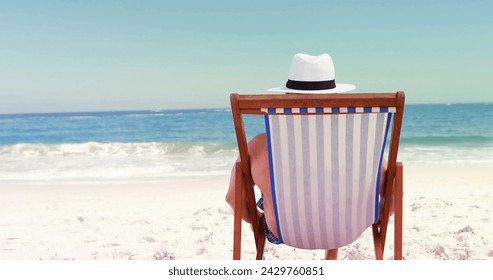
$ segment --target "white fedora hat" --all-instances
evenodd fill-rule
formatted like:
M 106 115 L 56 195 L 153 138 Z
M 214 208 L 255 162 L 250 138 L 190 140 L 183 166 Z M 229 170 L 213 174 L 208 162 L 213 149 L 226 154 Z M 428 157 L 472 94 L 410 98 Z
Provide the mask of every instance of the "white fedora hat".
M 315 56 L 299 53 L 294 55 L 291 65 L 286 86 L 269 89 L 269 91 L 277 92 L 300 93 L 340 93 L 349 91 L 355 89 L 355 86 L 350 84 L 336 84 L 335 79 L 335 72 L 332 58 L 328 54 L 324 54 L 317 56 Z

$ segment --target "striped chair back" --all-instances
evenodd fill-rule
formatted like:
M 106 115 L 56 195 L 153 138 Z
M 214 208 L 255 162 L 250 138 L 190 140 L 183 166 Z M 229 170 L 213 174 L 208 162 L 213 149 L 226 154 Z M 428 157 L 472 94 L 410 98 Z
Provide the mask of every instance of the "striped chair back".
M 327 108 L 264 108 L 269 158 L 271 184 L 279 238 L 283 243 L 297 248 L 316 249 L 338 248 L 353 242 L 372 224 L 378 222 L 380 207 L 379 191 L 380 181 L 380 172 L 388 130 L 395 107 L 331 107 Z

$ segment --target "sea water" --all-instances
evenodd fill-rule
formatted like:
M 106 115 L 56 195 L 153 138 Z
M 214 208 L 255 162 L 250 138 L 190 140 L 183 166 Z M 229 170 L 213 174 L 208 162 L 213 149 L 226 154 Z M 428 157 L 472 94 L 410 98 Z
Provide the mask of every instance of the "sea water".
M 0 182 L 14 182 L 91 181 L 150 181 L 168 178 L 214 175 L 228 175 L 237 156 L 238 152 L 231 113 L 230 109 L 199 109 L 192 110 L 61 113 L 25 114 L 0 114 Z M 450 104 L 446 105 L 406 105 L 398 160 L 406 162 L 472 162 L 493 163 L 493 104 Z M 248 139 L 265 130 L 262 116 L 250 116 L 245 119 Z

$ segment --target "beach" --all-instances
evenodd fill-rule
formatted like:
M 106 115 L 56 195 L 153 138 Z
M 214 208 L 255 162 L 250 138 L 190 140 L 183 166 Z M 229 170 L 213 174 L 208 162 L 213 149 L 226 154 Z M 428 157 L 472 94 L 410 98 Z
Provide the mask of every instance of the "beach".
M 3 182 L 0 186 L 0 259 L 5 260 L 73 259 L 82 260 L 219 260 L 232 258 L 233 225 L 233 213 L 224 199 L 229 180 L 229 175 L 210 175 L 173 177 L 158 180 L 100 181 L 43 181 Z M 493 197 L 493 163 L 413 163 L 404 164 L 404 208 L 403 257 L 408 260 L 446 259 L 450 260 L 493 259 L 493 205 L 490 201 Z M 371 230 L 367 230 L 354 243 L 339 249 L 339 259 L 346 260 L 374 259 Z M 321 259 L 325 256 L 323 250 L 301 250 L 282 245 L 266 244 L 265 259 Z M 254 243 L 249 225 L 244 223 L 243 228 L 242 259 L 254 259 Z M 393 259 L 393 228 L 390 224 L 384 258 Z

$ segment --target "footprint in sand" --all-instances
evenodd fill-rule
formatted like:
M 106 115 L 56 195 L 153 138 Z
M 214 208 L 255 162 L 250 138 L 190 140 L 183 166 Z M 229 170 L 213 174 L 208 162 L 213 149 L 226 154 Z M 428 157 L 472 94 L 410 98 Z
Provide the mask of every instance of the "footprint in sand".
M 461 233 L 470 233 L 474 234 L 474 229 L 469 226 L 467 226 L 457 231 L 456 233 L 460 234 Z
M 16 237 L 7 237 L 9 238 L 5 238 L 5 240 L 17 240 L 21 238 Z
M 421 208 L 421 205 L 418 203 L 413 203 L 411 206 L 411 211 L 415 212 L 416 211 Z
M 118 243 L 108 243 L 102 246 L 105 247 L 116 247 L 121 245 Z
M 138 219 L 140 220 L 136 220 L 131 223 L 132 225 L 139 224 L 143 225 L 150 224 L 151 224 L 150 221 L 149 221 L 145 219 Z
M 213 234 L 211 231 L 210 233 L 201 238 L 196 241 L 196 244 L 200 244 L 207 243 L 205 244 L 211 243 L 209 244 L 214 244 L 213 239 Z
M 203 215 L 211 216 L 214 215 L 213 210 L 212 212 L 212 208 L 206 208 L 198 210 L 193 213 L 194 216 Z
M 144 237 L 143 239 L 148 242 L 151 243 L 152 243 L 156 242 L 154 238 L 152 237 Z
M 208 228 L 204 226 L 200 226 L 192 225 L 191 228 L 193 231 L 206 230 L 208 230 Z
M 155 253 L 152 258 L 155 260 L 175 260 L 175 255 L 172 253 L 167 252 L 166 250 L 162 250 Z
M 206 248 L 202 246 L 202 247 L 196 249 L 196 255 L 202 255 L 207 252 Z
M 228 215 L 233 215 L 234 213 L 232 209 L 230 208 L 227 209 L 223 208 L 218 208 L 218 212 L 219 214 Z
M 440 245 L 436 245 L 432 250 L 433 254 L 438 257 L 440 257 L 446 259 L 450 259 L 450 258 L 446 252 L 444 247 Z

